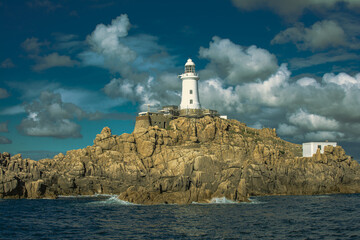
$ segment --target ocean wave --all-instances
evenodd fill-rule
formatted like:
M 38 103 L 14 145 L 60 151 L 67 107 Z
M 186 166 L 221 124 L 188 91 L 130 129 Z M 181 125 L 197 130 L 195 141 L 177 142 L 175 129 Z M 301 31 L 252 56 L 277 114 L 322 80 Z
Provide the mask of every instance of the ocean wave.
M 221 197 L 219 198 L 212 198 L 208 203 L 204 203 L 192 202 L 192 204 L 198 204 L 202 205 L 201 204 L 205 205 L 210 204 L 235 204 L 239 203 L 228 199 L 225 197 Z
M 236 204 L 237 202 L 230 200 L 225 197 L 220 197 L 222 198 L 212 198 L 210 202 L 210 204 Z
M 136 204 L 122 200 L 118 198 L 118 195 L 109 195 L 111 196 L 107 199 L 99 201 L 96 201 L 89 204 L 104 205 L 139 205 L 137 204 Z
M 248 200 L 251 202 L 242 202 L 242 204 L 264 204 L 267 202 L 263 202 L 259 200 L 256 198 L 249 198 Z

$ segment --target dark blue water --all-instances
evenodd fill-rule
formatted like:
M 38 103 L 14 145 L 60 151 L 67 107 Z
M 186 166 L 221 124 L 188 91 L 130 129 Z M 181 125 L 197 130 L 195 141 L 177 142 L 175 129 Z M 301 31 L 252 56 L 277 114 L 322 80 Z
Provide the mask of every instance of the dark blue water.
M 252 197 L 253 203 L 229 204 L 159 205 L 155 206 L 130 205 L 109 196 L 61 198 L 56 200 L 0 200 L 0 239 L 215 239 L 360 239 L 360 194 L 352 195 L 300 196 Z

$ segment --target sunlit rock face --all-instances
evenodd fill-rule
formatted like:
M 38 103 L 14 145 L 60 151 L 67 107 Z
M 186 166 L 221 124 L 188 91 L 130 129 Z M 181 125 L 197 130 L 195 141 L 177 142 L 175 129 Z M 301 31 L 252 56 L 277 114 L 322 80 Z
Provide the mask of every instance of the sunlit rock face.
M 19 155 L 11 156 L 7 153 L 0 154 L 0 198 L 55 198 L 60 195 L 116 194 L 123 200 L 143 204 L 209 202 L 214 198 L 225 198 L 234 201 L 247 201 L 249 196 L 262 195 L 352 193 L 360 192 L 360 165 L 345 153 L 341 147 L 326 146 L 324 154 L 317 153 L 308 158 L 301 157 L 301 146 L 287 142 L 277 137 L 275 129 L 252 129 L 239 121 L 208 117 L 198 119 L 192 118 L 181 118 L 171 121 L 168 129 L 153 127 L 139 129 L 131 134 L 113 135 L 107 126 L 95 138 L 94 145 L 81 149 L 68 151 L 65 155 L 61 153 L 50 159 L 35 161 L 23 158 Z

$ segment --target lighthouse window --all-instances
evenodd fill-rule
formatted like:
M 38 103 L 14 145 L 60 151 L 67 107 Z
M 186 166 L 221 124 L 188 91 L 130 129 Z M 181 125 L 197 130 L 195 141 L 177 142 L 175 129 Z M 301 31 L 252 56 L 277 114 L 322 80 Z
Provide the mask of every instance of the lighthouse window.
M 195 66 L 185 66 L 185 73 L 195 73 Z
M 193 94 L 193 92 L 194 91 L 190 90 L 190 94 Z
M 193 104 L 193 100 L 191 98 L 190 103 L 191 104 Z

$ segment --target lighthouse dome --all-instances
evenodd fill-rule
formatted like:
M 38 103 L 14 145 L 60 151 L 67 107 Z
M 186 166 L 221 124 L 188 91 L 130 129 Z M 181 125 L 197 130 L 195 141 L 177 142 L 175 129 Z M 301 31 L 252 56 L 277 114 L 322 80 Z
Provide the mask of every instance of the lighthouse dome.
M 194 61 L 193 63 L 192 59 L 189 58 L 186 63 L 185 66 L 195 66 Z

